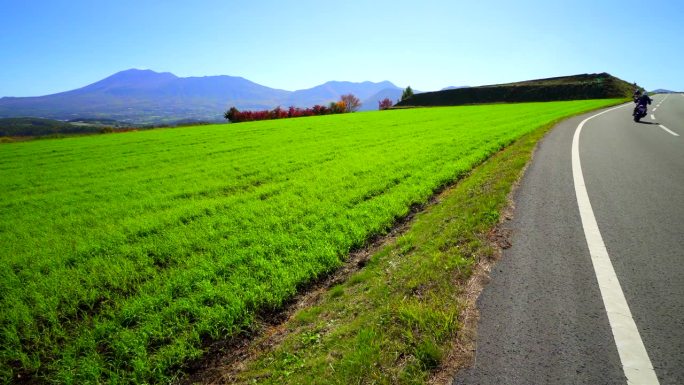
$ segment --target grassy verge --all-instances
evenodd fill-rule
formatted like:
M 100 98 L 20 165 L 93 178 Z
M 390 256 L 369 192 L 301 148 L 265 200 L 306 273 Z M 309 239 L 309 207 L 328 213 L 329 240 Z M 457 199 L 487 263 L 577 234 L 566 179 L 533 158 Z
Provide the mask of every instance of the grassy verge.
M 464 344 L 468 345 L 465 311 L 474 298 L 467 296 L 467 285 L 475 270 L 492 259 L 496 252 L 489 235 L 499 221 L 500 214 L 508 205 L 508 194 L 530 158 L 535 145 L 553 124 L 548 124 L 528 134 L 478 167 L 467 177 L 438 196 L 438 203 L 418 214 L 404 233 L 389 240 L 369 257 L 365 265 L 344 282 L 325 289 L 313 303 L 293 313 L 286 322 L 263 336 L 234 362 L 224 363 L 222 368 L 214 373 L 197 376 L 189 381 L 215 381 L 231 383 L 299 384 L 417 384 L 440 382 L 437 373 L 454 372 L 453 361 L 463 363 Z M 457 350 L 461 350 L 460 357 L 452 357 Z

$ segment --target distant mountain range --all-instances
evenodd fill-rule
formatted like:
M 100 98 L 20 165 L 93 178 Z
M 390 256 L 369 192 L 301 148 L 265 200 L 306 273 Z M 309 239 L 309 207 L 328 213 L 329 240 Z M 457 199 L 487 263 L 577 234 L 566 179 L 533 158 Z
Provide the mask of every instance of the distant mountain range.
M 330 102 L 338 100 L 341 95 L 351 93 L 363 101 L 362 110 L 374 110 L 378 108 L 378 101 L 386 97 L 396 101 L 400 98 L 403 90 L 388 81 L 359 83 L 332 81 L 309 89 L 288 91 L 271 88 L 255 83 L 241 77 L 223 76 L 190 77 L 182 78 L 170 73 L 160 73 L 150 70 L 129 69 L 115 74 L 100 81 L 75 90 L 45 96 L 31 97 L 0 97 L 0 118 L 21 117 L 37 117 L 63 120 L 86 119 L 109 119 L 138 124 L 148 124 L 188 120 L 223 121 L 223 114 L 231 105 L 241 109 L 270 109 L 280 106 L 311 107 L 317 104 L 326 105 Z
M 673 91 L 665 89 L 657 89 L 650 92 L 655 93 L 678 93 L 677 91 Z

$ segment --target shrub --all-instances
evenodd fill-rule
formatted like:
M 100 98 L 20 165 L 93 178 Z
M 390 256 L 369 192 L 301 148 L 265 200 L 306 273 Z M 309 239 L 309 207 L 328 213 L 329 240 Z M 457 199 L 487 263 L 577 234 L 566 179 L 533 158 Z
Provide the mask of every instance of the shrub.
M 361 104 L 360 100 L 350 93 L 342 96 L 338 102 L 331 102 L 328 107 L 321 105 L 316 105 L 311 108 L 302 109 L 291 106 L 286 111 L 279 106 L 272 110 L 254 111 L 240 111 L 234 106 L 224 113 L 224 117 L 232 123 L 236 123 L 250 121 L 278 119 L 322 115 L 343 113 L 357 111 Z
M 379 110 L 386 110 L 392 107 L 393 105 L 392 99 L 386 98 L 378 102 L 379 106 Z

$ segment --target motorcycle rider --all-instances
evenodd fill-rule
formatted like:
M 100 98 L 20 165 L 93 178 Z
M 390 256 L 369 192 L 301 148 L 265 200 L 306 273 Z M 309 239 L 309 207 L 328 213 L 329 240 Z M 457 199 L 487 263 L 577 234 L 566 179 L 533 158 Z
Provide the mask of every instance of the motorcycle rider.
M 633 94 L 633 101 L 636 103 L 641 96 L 641 90 L 637 88 L 635 90 Z
M 633 115 L 636 115 L 637 111 L 638 108 L 643 105 L 644 107 L 644 111 L 647 112 L 647 105 L 649 105 L 652 103 L 652 99 L 649 97 L 647 93 L 644 93 L 644 94 L 638 97 L 635 101 L 636 105 L 633 112 Z

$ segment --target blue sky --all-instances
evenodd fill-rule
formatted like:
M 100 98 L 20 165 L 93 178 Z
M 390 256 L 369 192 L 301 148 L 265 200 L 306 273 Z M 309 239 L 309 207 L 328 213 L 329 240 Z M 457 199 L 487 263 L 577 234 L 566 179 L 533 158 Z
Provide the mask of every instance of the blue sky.
M 329 80 L 372 81 L 390 80 L 398 86 L 427 91 L 449 86 L 490 84 L 581 73 L 607 72 L 650 89 L 667 88 L 684 91 L 684 2 L 677 0 L 653 1 L 486 1 L 404 1 L 400 0 L 294 1 L 196 1 L 0 0 L 0 96 L 37 96 L 74 89 L 129 68 L 150 69 L 182 76 L 237 75 L 267 86 L 289 90 L 309 88 Z

